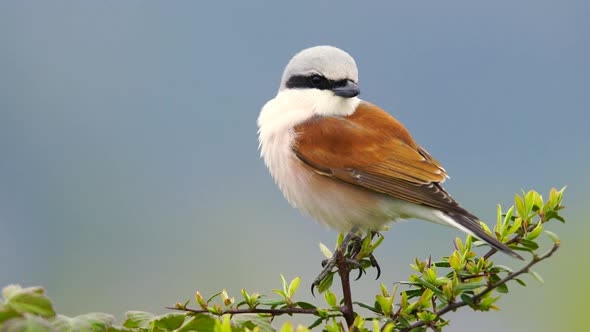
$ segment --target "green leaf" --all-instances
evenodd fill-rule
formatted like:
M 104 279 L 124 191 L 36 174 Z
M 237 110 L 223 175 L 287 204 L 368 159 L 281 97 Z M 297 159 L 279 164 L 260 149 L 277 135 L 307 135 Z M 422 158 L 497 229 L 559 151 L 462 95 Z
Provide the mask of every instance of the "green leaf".
M 559 204 L 558 197 L 558 193 L 556 189 L 555 188 L 551 188 L 548 203 L 549 203 L 551 208 L 554 208 L 558 206 Z
M 112 325 L 114 326 L 111 326 L 105 331 L 110 332 L 135 332 L 138 330 L 134 329 L 130 329 L 122 326 Z
M 148 312 L 138 311 L 129 311 L 125 313 L 126 319 L 122 326 L 129 328 L 134 328 L 149 329 L 150 325 L 150 321 L 157 317 L 157 316 L 153 314 Z
M 407 292 L 403 291 L 401 293 L 402 298 L 400 304 L 401 308 L 405 310 L 409 305 Z
M 496 224 L 494 228 L 494 231 L 497 233 L 501 231 L 502 219 L 502 208 L 500 204 L 497 204 L 497 220 Z
M 460 295 L 462 301 L 469 305 L 473 305 L 473 298 L 468 295 L 464 293 Z
M 187 315 L 183 313 L 169 313 L 171 314 L 162 315 L 157 317 L 150 322 L 152 328 L 158 328 L 170 331 L 175 330 L 182 326 Z
M 534 203 L 534 209 L 536 210 L 540 210 L 543 206 L 543 200 L 541 196 L 538 192 L 535 191 L 533 195 L 534 197 L 533 201 Z
M 550 220 L 559 218 L 558 212 L 554 210 L 550 210 L 546 211 L 544 217 L 546 222 Z
M 205 332 L 212 332 L 215 326 L 215 322 L 217 319 L 205 314 L 196 314 L 184 323 L 176 332 L 200 331 Z
M 502 272 L 506 272 L 510 273 L 514 271 L 510 268 L 506 266 L 502 265 L 494 265 L 489 271 L 493 273 Z
M 493 235 L 493 234 L 488 226 L 484 222 L 480 221 L 479 224 L 484 230 L 488 235 Z
M 223 289 L 221 293 L 221 298 L 223 305 L 228 306 L 232 305 L 233 304 L 235 300 L 232 296 L 232 298 L 230 298 L 226 289 Z
M 529 270 L 529 274 L 531 274 L 536 281 L 540 284 L 544 284 L 544 281 L 542 277 L 536 272 L 531 270 L 530 272 Z
M 282 291 L 277 289 L 273 289 L 272 291 L 277 294 L 284 298 L 285 299 L 289 298 L 288 297 L 286 293 Z
M 514 223 L 508 230 L 506 234 L 506 236 L 512 235 L 513 234 L 520 229 L 520 228 L 522 224 L 522 218 L 518 217 L 516 219 L 515 217 Z
M 2 290 L 2 294 L 5 301 L 6 302 L 7 302 L 14 296 L 20 292 L 24 291 L 23 290 L 21 286 L 17 284 L 11 284 L 7 286 L 5 286 Z
M 388 315 L 391 313 L 392 307 L 390 303 L 389 302 L 389 298 L 385 297 L 382 295 L 376 295 L 376 300 L 380 307 L 383 314 L 387 316 Z
M 293 325 L 293 323 L 289 321 L 288 321 L 284 323 L 280 330 L 280 332 L 294 332 Z
M 43 288 L 39 287 L 35 287 L 23 288 L 19 285 L 9 285 L 2 290 L 3 297 L 5 298 L 5 306 L 6 308 L 22 314 L 29 313 L 43 317 L 49 318 L 56 315 L 50 300 L 45 294 Z
M 500 293 L 504 293 L 505 294 L 509 292 L 509 291 L 508 287 L 506 283 L 504 283 L 502 284 L 497 286 L 495 290 Z
M 455 243 L 457 247 L 457 249 L 460 253 L 464 253 L 465 249 L 461 240 L 458 236 L 455 240 Z
M 545 233 L 554 243 L 555 244 L 560 244 L 560 240 L 558 236 L 554 233 L 546 230 Z
M 388 297 L 389 295 L 389 293 L 385 285 L 381 283 L 380 286 L 381 291 L 381 295 L 385 296 L 383 297 Z
M 452 266 L 451 265 L 449 262 L 439 261 L 441 262 L 437 262 L 433 263 L 436 267 L 448 268 Z
M 282 274 L 280 275 L 281 277 L 283 289 L 283 296 L 286 297 L 287 297 L 288 289 L 287 283 L 285 278 Z
M 22 317 L 13 318 L 4 322 L 1 327 L 3 332 L 52 332 L 54 331 L 49 321 L 42 317 L 27 313 L 24 313 Z
M 523 246 L 529 249 L 533 250 L 537 250 L 539 247 L 539 246 L 536 242 L 529 240 L 525 239 L 521 239 L 520 242 Z
M 526 283 L 522 280 L 518 278 L 513 279 L 520 284 L 522 286 L 526 287 Z
M 195 295 L 195 299 L 196 301 L 202 309 L 207 309 L 208 303 L 204 301 L 203 297 L 202 296 L 199 291 L 196 291 Z
M 375 242 L 371 245 L 370 252 L 374 252 L 375 249 L 381 244 L 384 239 L 384 237 L 383 236 L 379 236 Z
M 370 236 L 366 236 L 363 241 L 361 245 L 361 248 L 360 253 L 362 253 L 364 255 L 368 255 L 369 253 L 369 249 L 371 245 L 372 240 Z
M 313 322 L 313 323 L 308 326 L 308 330 L 309 328 L 310 330 L 320 325 L 324 320 L 324 318 L 318 318 L 318 319 Z
M 443 293 L 445 298 L 448 300 L 446 301 L 452 301 L 454 298 L 454 288 L 451 280 L 450 282 L 445 285 L 443 285 L 442 290 Z
M 518 215 L 524 220 L 528 218 L 527 217 L 524 203 L 520 196 L 517 194 L 515 194 L 515 204 Z
M 436 314 L 427 311 L 424 311 L 417 313 L 417 317 L 422 321 L 427 322 L 427 323 L 432 321 L 437 317 Z
M 223 291 L 220 291 L 212 295 L 208 298 L 206 302 L 207 304 L 211 302 L 214 298 L 220 295 Z
M 478 288 L 486 285 L 487 284 L 482 282 L 479 282 L 475 283 L 464 283 L 460 284 L 453 288 L 456 290 L 462 291 L 469 290 L 477 289 Z
M 104 313 L 89 313 L 73 317 L 69 317 L 62 315 L 58 315 L 53 319 L 51 320 L 51 324 L 56 332 L 70 332 L 74 331 L 79 332 L 84 332 L 105 331 L 113 325 L 114 317 Z
M 536 193 L 532 190 L 531 190 L 526 194 L 525 199 L 525 204 L 527 216 L 531 214 L 530 213 L 534 205 L 535 198 L 534 197 L 534 193 Z
M 567 189 L 567 186 L 564 186 L 563 188 L 558 191 L 558 204 L 561 204 L 562 199 L 564 191 Z
M 266 300 L 262 299 L 258 302 L 262 305 L 267 305 L 272 307 L 288 303 L 283 299 L 268 299 Z
M 331 324 L 325 326 L 325 330 L 328 332 L 342 332 L 343 330 L 343 326 L 335 321 L 332 321 Z
M 465 247 L 466 245 L 466 250 L 467 252 L 471 251 L 472 245 L 474 241 L 474 237 L 469 234 L 468 234 L 466 238 L 466 242 Z
M 5 307 L 3 303 L 0 300 L 0 328 L 3 322 L 9 319 L 16 317 L 21 316 L 20 314 L 13 310 Z
M 532 231 L 527 234 L 526 239 L 529 240 L 533 240 L 537 238 L 541 233 L 543 230 L 542 222 L 540 220 L 537 225 Z
M 426 332 L 427 330 L 427 328 L 425 327 L 416 327 L 411 330 L 409 331 L 412 332 Z
M 292 298 L 299 286 L 301 279 L 300 277 L 296 277 L 296 278 L 292 280 L 290 284 L 289 283 L 288 292 L 289 298 Z
M 247 328 L 251 330 L 258 326 L 260 332 L 275 332 L 274 328 L 271 325 L 271 317 L 262 317 L 256 314 L 244 314 L 242 315 L 237 315 L 233 316 L 232 321 L 242 328 Z M 201 331 L 200 329 L 197 331 Z
M 342 243 L 344 239 L 345 235 L 345 234 L 341 232 L 342 233 L 339 233 L 337 240 L 336 248 L 340 247 L 340 246 Z
M 232 332 L 231 317 L 230 315 L 223 315 L 220 320 L 216 320 L 215 323 L 214 331 L 219 332 Z
M 500 297 L 486 297 L 481 300 L 478 305 L 478 310 L 487 311 L 490 309 L 497 309 L 495 310 L 499 309 L 493 305 L 499 298 Z
M 329 311 L 327 310 L 322 309 L 318 308 L 317 309 L 317 316 L 324 318 L 329 318 L 330 314 L 329 316 Z
M 375 307 L 373 307 L 364 303 L 355 301 L 355 302 L 352 303 L 355 304 L 363 308 L 375 313 L 380 313 L 380 311 Z
M 502 235 L 505 236 L 508 229 L 508 227 L 512 219 L 513 212 L 514 210 L 514 206 L 511 206 L 509 210 L 507 212 L 504 219 L 502 226 Z
M 426 281 L 421 279 L 417 279 L 416 282 L 416 283 L 420 284 L 426 288 L 430 289 L 432 291 L 441 297 L 445 297 L 444 296 L 441 290 L 439 289 L 434 285 Z
M 390 322 L 386 324 L 381 331 L 384 332 L 392 332 L 395 326 L 394 323 Z M 374 331 L 379 331 L 379 329 L 378 329 Z
M 307 302 L 300 301 L 293 304 L 303 309 L 316 309 L 316 306 L 312 304 Z
M 507 246 L 510 246 L 508 247 L 514 250 L 521 251 L 532 252 L 534 251 L 530 248 L 517 245 L 519 244 L 513 243 Z
M 411 289 L 406 291 L 405 293 L 409 299 L 413 299 L 412 298 L 421 296 L 423 292 L 423 289 L 421 288 L 417 288 L 419 289 Z
M 424 275 L 423 273 L 423 278 L 429 283 L 434 284 L 432 285 L 436 286 L 437 277 L 436 272 L 433 268 L 428 268 L 427 270 L 426 268 Z
M 318 290 L 321 294 L 322 293 L 326 290 L 329 289 L 333 282 L 334 272 L 330 272 L 325 278 L 321 280 L 319 286 L 318 285 Z
M 336 295 L 329 291 L 329 289 L 327 289 L 324 295 L 326 302 L 330 307 L 336 307 L 337 305 L 337 300 Z

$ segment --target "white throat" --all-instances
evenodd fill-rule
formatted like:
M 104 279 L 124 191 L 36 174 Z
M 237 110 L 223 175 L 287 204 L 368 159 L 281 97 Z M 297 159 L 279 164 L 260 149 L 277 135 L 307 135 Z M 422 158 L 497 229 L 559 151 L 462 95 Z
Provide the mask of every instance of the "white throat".
M 353 114 L 361 100 L 357 97 L 351 98 L 346 98 L 335 96 L 333 92 L 329 90 L 309 89 L 284 89 L 279 91 L 276 97 L 265 104 L 261 111 L 257 122 L 259 129 L 259 141 L 261 149 L 261 155 L 264 156 L 264 144 L 274 135 L 290 131 L 296 126 L 315 116 L 347 116 Z

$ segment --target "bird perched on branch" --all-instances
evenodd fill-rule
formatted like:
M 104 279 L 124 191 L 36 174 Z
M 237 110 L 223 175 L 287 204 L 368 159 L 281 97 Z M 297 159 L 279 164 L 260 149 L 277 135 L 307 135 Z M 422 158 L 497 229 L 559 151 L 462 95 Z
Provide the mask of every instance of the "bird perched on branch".
M 357 230 L 378 231 L 386 224 L 404 218 L 416 218 L 457 228 L 486 242 L 494 248 L 514 257 L 523 259 L 507 246 L 485 232 L 480 225 L 477 217 L 460 206 L 440 185 L 447 177 L 445 169 L 424 149 L 415 142 L 408 131 L 400 122 L 377 106 L 359 98 L 358 72 L 355 60 L 347 53 L 332 46 L 317 46 L 300 51 L 290 61 L 284 71 L 278 94 L 263 107 L 258 119 L 260 151 L 266 165 L 287 200 L 294 206 L 321 223 L 342 232 Z

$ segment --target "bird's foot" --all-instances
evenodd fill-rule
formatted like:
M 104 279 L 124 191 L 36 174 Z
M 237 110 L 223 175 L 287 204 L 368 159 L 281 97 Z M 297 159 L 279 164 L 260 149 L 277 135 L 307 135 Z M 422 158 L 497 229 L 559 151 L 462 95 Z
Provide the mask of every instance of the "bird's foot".
M 355 280 L 358 280 L 366 272 L 366 268 L 373 267 L 377 268 L 377 275 L 376 279 L 380 277 L 381 272 L 380 267 L 373 254 L 373 250 L 378 246 L 382 238 L 378 232 L 372 231 L 368 232 L 364 238 L 359 235 L 357 230 L 354 229 L 347 234 L 334 253 L 331 258 L 322 261 L 323 270 L 321 272 L 312 284 L 311 290 L 313 295 L 316 287 L 322 292 L 330 286 L 332 282 L 334 274 L 345 271 L 347 273 L 355 269 L 359 269 L 359 274 Z M 372 241 L 377 234 L 379 238 L 377 241 Z

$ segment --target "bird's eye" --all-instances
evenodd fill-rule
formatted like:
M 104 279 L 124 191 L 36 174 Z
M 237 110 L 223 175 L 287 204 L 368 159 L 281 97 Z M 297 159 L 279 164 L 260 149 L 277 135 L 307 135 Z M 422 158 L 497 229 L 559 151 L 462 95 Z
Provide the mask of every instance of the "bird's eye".
M 322 83 L 325 79 L 323 76 L 318 75 L 314 75 L 312 76 L 311 76 L 310 80 L 312 84 L 312 85 L 317 86 L 321 85 Z

